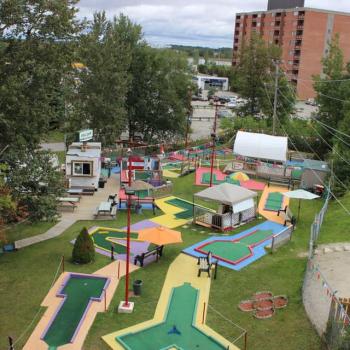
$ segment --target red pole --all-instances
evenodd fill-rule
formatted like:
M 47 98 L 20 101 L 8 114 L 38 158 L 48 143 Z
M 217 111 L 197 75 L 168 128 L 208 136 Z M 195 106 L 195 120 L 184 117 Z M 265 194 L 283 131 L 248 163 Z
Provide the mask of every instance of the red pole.
M 203 324 L 204 324 L 205 318 L 206 303 L 205 301 L 203 307 L 202 323 Z
M 127 218 L 127 237 L 126 268 L 126 273 L 125 294 L 125 301 L 124 306 L 127 307 L 129 306 L 129 270 L 130 250 L 130 234 L 131 214 L 131 197 L 132 196 L 128 195 L 128 199 Z M 128 168 L 128 184 L 130 188 L 131 186 L 131 178 L 132 174 L 131 169 L 131 158 L 129 154 L 128 161 L 129 161 Z
M 119 280 L 120 278 L 120 261 L 118 261 L 118 275 L 117 276 Z
M 213 175 L 214 161 L 216 142 L 215 143 L 216 135 L 217 121 L 218 113 L 218 105 L 216 102 L 215 107 L 215 114 L 213 130 L 212 137 L 212 151 L 211 158 L 210 177 L 210 187 L 212 187 Z
M 105 311 L 107 311 L 107 302 L 106 289 L 104 289 L 104 293 L 105 305 Z

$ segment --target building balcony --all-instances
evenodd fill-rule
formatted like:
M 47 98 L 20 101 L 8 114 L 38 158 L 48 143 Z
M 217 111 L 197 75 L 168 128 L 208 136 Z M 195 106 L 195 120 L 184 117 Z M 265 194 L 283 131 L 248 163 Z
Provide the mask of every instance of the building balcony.
M 303 36 L 304 35 L 296 35 L 296 40 L 302 40 Z
M 297 25 L 297 30 L 303 30 L 304 29 L 304 25 Z

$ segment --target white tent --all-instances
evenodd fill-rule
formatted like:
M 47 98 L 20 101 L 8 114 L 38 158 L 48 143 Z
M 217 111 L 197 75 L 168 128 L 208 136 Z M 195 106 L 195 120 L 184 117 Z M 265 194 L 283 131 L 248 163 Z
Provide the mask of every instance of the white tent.
M 195 198 L 196 197 L 206 200 L 211 200 L 233 206 L 234 205 L 241 204 L 257 196 L 257 193 L 239 186 L 226 183 L 224 183 L 213 187 L 210 187 L 202 191 L 195 194 Z M 247 206 L 244 203 L 243 206 Z
M 274 136 L 263 134 L 238 131 L 236 136 L 233 150 L 234 154 L 246 157 L 261 159 L 283 162 L 287 162 L 288 142 L 288 138 L 286 137 Z

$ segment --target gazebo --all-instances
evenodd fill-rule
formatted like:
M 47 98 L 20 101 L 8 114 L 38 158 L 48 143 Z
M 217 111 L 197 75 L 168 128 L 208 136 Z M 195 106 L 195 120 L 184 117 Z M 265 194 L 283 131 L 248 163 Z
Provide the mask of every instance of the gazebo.
M 250 221 L 256 217 L 256 204 L 254 198 L 257 197 L 257 193 L 236 185 L 226 183 L 208 188 L 194 195 L 194 223 L 200 225 L 207 227 L 218 229 L 222 231 L 228 230 L 247 222 Z M 207 201 L 212 201 L 217 203 L 218 207 L 216 211 L 205 208 L 195 204 L 195 198 L 201 199 Z

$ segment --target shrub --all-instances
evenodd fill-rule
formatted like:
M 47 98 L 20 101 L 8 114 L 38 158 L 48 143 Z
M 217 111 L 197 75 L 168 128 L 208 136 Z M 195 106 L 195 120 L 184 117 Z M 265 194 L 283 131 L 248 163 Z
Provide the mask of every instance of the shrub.
M 93 241 L 86 228 L 84 227 L 78 236 L 75 242 L 73 250 L 72 255 L 73 262 L 81 264 L 86 264 L 91 262 L 94 260 L 95 252 L 94 245 Z

